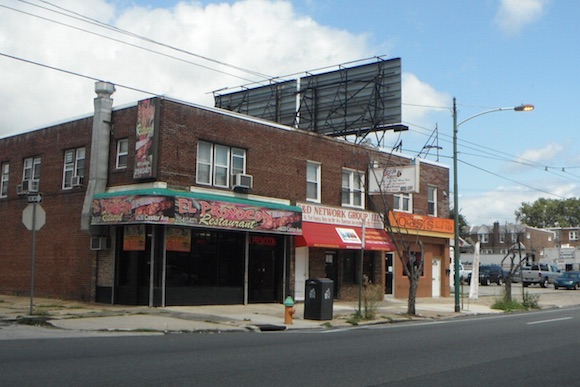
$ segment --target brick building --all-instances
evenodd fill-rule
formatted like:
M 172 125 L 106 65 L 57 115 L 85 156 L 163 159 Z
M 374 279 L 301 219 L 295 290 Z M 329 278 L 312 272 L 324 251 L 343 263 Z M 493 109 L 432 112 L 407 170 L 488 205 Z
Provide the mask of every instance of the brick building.
M 363 273 L 379 288 L 398 297 L 407 297 L 408 283 L 378 214 L 385 213 L 384 204 L 393 209 L 397 235 L 410 241 L 423 240 L 425 268 L 417 296 L 449 296 L 449 241 L 453 232 L 448 220 L 448 167 L 433 162 L 418 162 L 421 177 L 419 193 L 390 195 L 385 202 L 368 194 L 369 165 L 409 166 L 410 158 L 215 108 L 202 107 L 163 98 L 151 98 L 128 107 L 112 109 L 113 85 L 97 82 L 94 115 L 0 140 L 0 158 L 2 177 L 0 181 L 0 293 L 28 294 L 30 287 L 32 233 L 20 222 L 30 194 L 40 191 L 47 222 L 36 232 L 35 289 L 37 295 L 111 303 L 157 306 L 265 302 L 280 302 L 288 295 L 302 298 L 306 278 L 329 277 L 335 281 L 335 298 L 354 299 L 361 267 L 357 258 L 363 252 Z

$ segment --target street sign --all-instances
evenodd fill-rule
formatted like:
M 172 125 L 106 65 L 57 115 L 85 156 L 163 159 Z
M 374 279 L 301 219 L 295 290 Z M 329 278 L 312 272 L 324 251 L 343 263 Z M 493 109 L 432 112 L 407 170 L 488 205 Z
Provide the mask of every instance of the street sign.
M 37 194 L 28 194 L 27 199 L 28 203 L 40 203 L 42 200 L 42 195 L 39 193 L 35 193 Z
M 22 215 L 22 221 L 28 230 L 35 231 L 40 230 L 46 221 L 46 213 L 40 204 L 31 203 L 23 210 Z M 34 223 L 33 220 L 33 215 L 35 215 Z M 36 207 L 36 209 L 33 208 Z

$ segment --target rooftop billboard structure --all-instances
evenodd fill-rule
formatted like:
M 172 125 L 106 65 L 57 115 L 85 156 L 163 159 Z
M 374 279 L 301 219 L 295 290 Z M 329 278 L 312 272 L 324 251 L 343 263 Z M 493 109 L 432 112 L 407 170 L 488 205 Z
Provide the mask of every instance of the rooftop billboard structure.
M 214 92 L 215 106 L 221 108 L 265 119 L 301 129 L 335 137 L 356 135 L 363 139 L 368 133 L 389 130 L 399 131 L 408 129 L 401 124 L 401 106 L 402 96 L 401 73 L 401 58 L 386 60 L 378 58 L 375 62 L 353 67 L 339 66 L 338 70 L 317 74 L 308 74 L 297 79 L 277 82 L 272 81 L 270 85 L 243 89 L 239 91 L 224 93 Z

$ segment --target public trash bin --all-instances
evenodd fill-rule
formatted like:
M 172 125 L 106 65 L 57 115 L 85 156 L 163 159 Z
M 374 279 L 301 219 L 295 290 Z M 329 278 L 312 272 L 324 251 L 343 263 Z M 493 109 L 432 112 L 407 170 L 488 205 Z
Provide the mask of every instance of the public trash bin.
M 305 285 L 304 315 L 304 319 L 317 320 L 332 320 L 333 316 L 333 281 L 326 278 L 315 278 L 306 280 Z

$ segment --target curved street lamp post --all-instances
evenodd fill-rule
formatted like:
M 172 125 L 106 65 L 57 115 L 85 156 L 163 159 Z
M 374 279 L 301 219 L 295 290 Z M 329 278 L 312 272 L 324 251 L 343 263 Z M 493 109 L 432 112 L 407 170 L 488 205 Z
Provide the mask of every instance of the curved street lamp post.
M 457 134 L 459 126 L 468 121 L 485 114 L 502 111 L 513 111 L 524 112 L 534 110 L 534 106 L 529 104 L 521 105 L 514 107 L 510 107 L 496 108 L 484 111 L 471 116 L 458 123 L 457 118 L 456 99 L 454 96 L 453 101 L 453 108 L 452 112 L 453 116 L 453 174 L 454 208 L 454 283 L 455 305 L 455 312 L 460 312 L 460 292 L 459 288 L 460 282 L 460 268 L 459 231 L 458 181 L 457 162 Z

